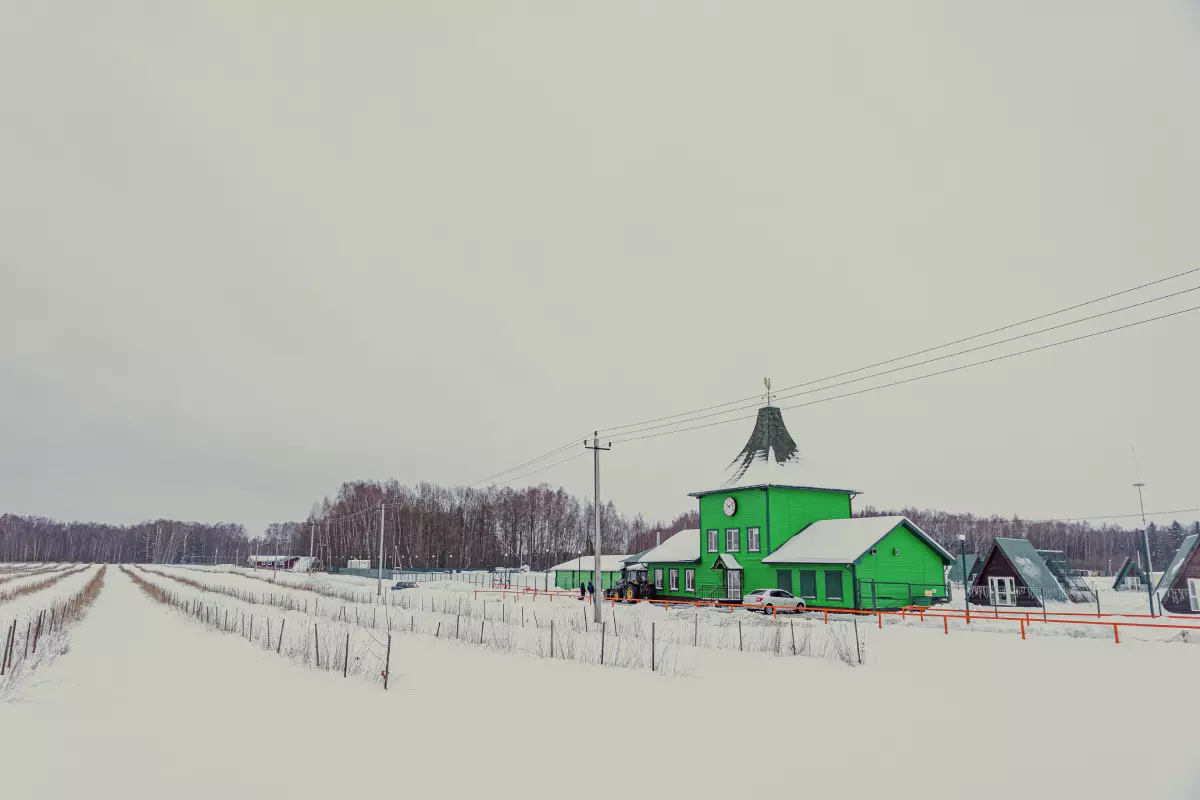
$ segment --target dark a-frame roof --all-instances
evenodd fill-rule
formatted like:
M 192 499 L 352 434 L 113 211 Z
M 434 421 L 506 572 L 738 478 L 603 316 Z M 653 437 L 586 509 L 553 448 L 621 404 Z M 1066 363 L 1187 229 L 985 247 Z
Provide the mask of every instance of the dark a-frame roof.
M 1139 560 L 1133 555 L 1129 555 L 1125 560 L 1116 573 L 1113 586 L 1114 589 L 1120 588 L 1125 578 L 1132 574 L 1145 581 L 1146 577 Z
M 1027 539 L 1021 539 L 997 537 L 992 548 L 976 576 L 972 585 L 986 587 L 989 567 L 993 559 L 1002 558 L 1010 564 L 1019 582 L 1039 599 L 1044 598 L 1051 601 L 1068 602 L 1068 597 L 1041 555 Z
M 1169 591 L 1177 581 L 1190 563 L 1200 552 L 1200 534 L 1192 534 L 1185 538 L 1160 580 L 1155 590 L 1157 592 Z

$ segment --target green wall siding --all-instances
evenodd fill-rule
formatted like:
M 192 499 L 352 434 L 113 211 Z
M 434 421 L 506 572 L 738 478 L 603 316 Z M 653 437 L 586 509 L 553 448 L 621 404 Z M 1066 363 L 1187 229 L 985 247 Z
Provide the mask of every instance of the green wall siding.
M 775 575 L 775 582 L 773 586 L 777 585 L 779 572 L 790 572 L 792 577 L 792 593 L 802 597 L 800 571 L 814 571 L 816 575 L 816 599 L 804 597 L 806 604 L 813 607 L 847 608 L 853 607 L 852 572 L 845 567 L 833 564 L 798 564 L 796 565 L 777 566 L 772 571 Z M 833 572 L 841 575 L 842 599 L 830 599 L 827 593 L 825 571 Z
M 577 589 L 581 584 L 586 585 L 593 576 L 593 571 L 585 569 L 580 571 L 560 571 L 556 572 L 555 586 L 560 589 Z M 602 579 L 603 579 L 601 588 L 612 588 L 621 578 L 620 572 L 608 571 L 601 571 Z
M 769 487 L 765 489 L 742 490 L 706 495 L 700 498 L 701 548 L 701 563 L 697 579 L 697 586 L 720 583 L 724 578 L 723 573 L 711 569 L 719 554 L 707 552 L 707 533 L 710 528 L 719 529 L 719 553 L 727 552 L 725 531 L 730 528 L 738 528 L 740 532 L 740 548 L 733 554 L 743 568 L 743 594 L 762 588 L 776 588 L 778 579 L 775 566 L 762 564 L 762 559 L 808 525 L 817 520 L 850 517 L 850 495 L 831 491 Z M 748 552 L 747 528 L 760 528 L 760 552 Z M 732 517 L 725 516 L 723 506 L 726 498 L 733 496 L 739 506 Z
M 686 570 L 693 568 L 696 572 L 695 586 L 699 590 L 701 583 L 701 573 L 702 567 L 700 563 L 661 562 L 663 563 L 646 563 L 649 570 L 647 578 L 649 583 L 654 584 L 656 569 L 661 569 L 663 574 L 663 589 L 655 593 L 657 597 L 665 599 L 681 599 L 694 600 L 700 597 L 699 593 L 695 591 L 691 592 L 686 591 Z M 671 569 L 677 569 L 679 574 L 678 583 L 679 589 L 675 592 L 670 591 L 670 573 Z
M 945 563 L 941 556 L 903 524 L 894 529 L 876 545 L 877 555 L 866 553 L 856 563 L 857 578 L 860 582 L 861 608 L 872 608 L 870 580 L 877 581 L 875 607 L 883 608 L 903 605 L 908 601 L 909 588 L 900 584 L 911 584 L 912 602 L 928 602 L 923 593 L 925 589 L 933 589 L 935 597 L 945 597 Z M 898 547 L 899 555 L 892 553 Z

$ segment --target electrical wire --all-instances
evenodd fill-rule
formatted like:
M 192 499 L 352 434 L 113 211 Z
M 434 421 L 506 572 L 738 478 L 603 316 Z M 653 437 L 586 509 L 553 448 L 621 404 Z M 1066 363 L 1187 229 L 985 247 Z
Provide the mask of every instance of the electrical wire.
M 537 457 L 505 470 L 501 471 L 482 479 L 469 483 L 468 486 L 476 486 L 491 481 L 496 478 L 521 469 L 528 466 L 556 455 L 574 446 L 584 438 L 580 437 Z
M 1178 311 L 1051 343 L 1030 348 L 975 362 L 888 383 L 805 402 L 779 407 L 783 410 L 805 407 L 867 393 L 959 371 L 1071 343 L 1173 317 L 1200 309 L 1200 305 Z M 753 414 L 697 425 L 622 439 L 619 435 L 611 440 L 614 444 L 664 436 L 756 418 L 757 414 Z
M 948 354 L 831 384 L 799 392 L 794 392 L 774 395 L 775 401 L 816 393 L 949 359 L 1067 327 L 1125 311 L 1199 290 L 1200 286 L 1196 286 L 1187 289 L 1074 320 Z M 762 399 L 757 397 L 753 403 L 722 411 L 693 417 L 679 422 L 659 424 L 633 430 L 618 435 L 630 435 L 669 427 L 758 407 Z M 789 388 L 795 388 L 825 381 L 832 378 L 825 378 L 794 386 Z
M 1057 310 L 932 347 L 910 353 L 851 370 L 785 387 L 778 391 L 784 392 L 886 365 L 987 336 L 1074 310 L 1199 272 L 1200 267 L 1188 270 L 1148 282 L 1123 290 Z M 690 417 L 699 413 L 741 404 L 753 400 L 757 401 L 761 395 L 756 394 L 731 401 L 676 414 L 600 429 L 604 434 L 612 436 L 625 435 L 614 433 L 621 430 L 683 417 Z M 692 420 L 679 420 L 681 424 Z
M 1200 508 L 1190 508 L 1167 511 L 1157 511 L 1141 513 L 1133 513 L 1101 516 L 1036 520 L 1038 522 L 1079 522 L 1099 520 L 1137 518 L 1144 516 L 1148 517 L 1200 512 Z
M 527 473 L 517 476 L 496 483 L 493 485 L 503 485 L 541 472 L 564 463 L 574 460 L 586 454 L 582 451 L 570 457 L 553 463 Z

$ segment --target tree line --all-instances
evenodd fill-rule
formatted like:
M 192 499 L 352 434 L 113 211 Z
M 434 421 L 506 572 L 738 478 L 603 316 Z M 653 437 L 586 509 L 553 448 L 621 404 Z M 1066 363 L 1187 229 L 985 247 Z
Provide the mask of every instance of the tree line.
M 335 494 L 314 504 L 306 520 L 271 523 L 260 535 L 249 537 L 243 525 L 158 519 L 130 525 L 58 521 L 40 516 L 0 515 L 0 561 L 49 561 L 175 563 L 244 562 L 250 554 L 313 554 L 326 566 L 344 567 L 349 559 L 365 559 L 377 567 L 382 518 L 384 567 L 473 569 L 526 566 L 538 571 L 592 552 L 594 509 L 591 500 L 545 484 L 518 489 L 509 487 L 445 487 L 429 483 L 407 486 L 393 481 L 346 481 Z M 1029 520 L 911 508 L 888 512 L 867 506 L 858 515 L 900 514 L 908 517 L 954 555 L 959 553 L 958 535 L 965 535 L 965 552 L 986 554 L 996 537 L 1028 538 L 1038 549 L 1062 550 L 1077 569 L 1113 571 L 1141 544 L 1139 531 L 1117 525 Z M 686 511 L 668 522 L 647 522 L 642 515 L 624 516 L 610 500 L 600 507 L 602 553 L 640 553 L 681 530 L 700 527 L 697 510 Z M 1200 532 L 1200 523 L 1147 526 L 1154 569 L 1163 570 L 1187 535 Z
M 578 556 L 593 554 L 595 506 L 590 498 L 575 496 L 547 484 L 519 489 L 508 487 L 447 487 L 426 483 L 408 487 L 397 482 L 356 481 L 344 483 L 334 497 L 317 502 L 306 520 L 274 523 L 251 544 L 261 552 L 307 555 L 310 551 L 325 564 L 343 567 L 349 559 L 366 559 L 377 567 L 382 523 L 384 567 L 475 569 L 498 567 L 545 569 Z M 610 501 L 600 506 L 601 550 L 605 553 L 638 552 L 653 545 L 656 539 L 683 529 L 696 514 L 685 514 L 668 523 L 648 523 L 641 514 L 626 517 Z
M 1038 549 L 1062 551 L 1075 568 L 1107 572 L 1117 570 L 1127 557 L 1143 549 L 1140 530 L 1109 524 L 1095 526 L 1088 522 L 1042 521 L 994 516 L 982 517 L 971 514 L 922 509 L 881 510 L 868 506 L 860 512 L 860 516 L 902 515 L 907 517 L 955 556 L 959 554 L 959 535 L 965 535 L 964 551 L 986 556 L 995 538 L 1026 538 Z M 1187 535 L 1200 532 L 1200 521 L 1188 526 L 1176 521 L 1164 526 L 1149 523 L 1146 529 L 1150 542 L 1152 565 L 1155 571 L 1163 571 Z
M 146 521 L 132 525 L 116 525 L 93 522 L 65 522 L 38 516 L 0 515 L 0 562 L 34 562 L 177 563 L 233 560 L 237 552 L 248 553 L 248 537 L 243 525 L 231 523 L 204 523 L 162 519 Z

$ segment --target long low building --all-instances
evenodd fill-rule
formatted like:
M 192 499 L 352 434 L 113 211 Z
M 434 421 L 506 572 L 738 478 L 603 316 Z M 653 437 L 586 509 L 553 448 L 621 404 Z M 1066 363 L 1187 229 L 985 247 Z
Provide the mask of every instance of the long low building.
M 629 554 L 610 554 L 601 556 L 601 582 L 596 582 L 594 574 L 595 555 L 585 554 L 553 567 L 548 571 L 555 573 L 555 587 L 562 589 L 577 589 L 592 582 L 598 591 L 614 586 L 621 578 L 625 560 L 629 558 Z

